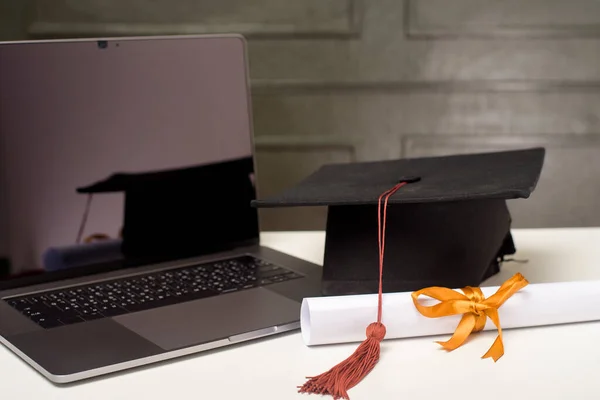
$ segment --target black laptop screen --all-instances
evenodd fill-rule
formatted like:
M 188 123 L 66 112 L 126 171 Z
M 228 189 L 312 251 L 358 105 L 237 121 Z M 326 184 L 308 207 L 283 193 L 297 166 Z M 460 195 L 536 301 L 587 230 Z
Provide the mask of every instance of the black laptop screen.
M 145 38 L 110 40 L 103 46 L 92 40 L 0 44 L 0 287 L 14 286 L 16 282 L 45 281 L 145 263 L 204 254 L 258 241 L 258 213 L 249 205 L 255 194 L 251 122 L 244 42 L 238 38 L 172 38 L 160 39 Z

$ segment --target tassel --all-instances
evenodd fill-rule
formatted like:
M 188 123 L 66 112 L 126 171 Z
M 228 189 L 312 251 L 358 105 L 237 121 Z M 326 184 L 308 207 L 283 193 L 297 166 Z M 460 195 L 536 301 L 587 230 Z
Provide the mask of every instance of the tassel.
M 371 372 L 379 361 L 380 353 L 380 343 L 384 338 L 387 330 L 383 324 L 375 322 L 369 325 L 366 331 L 367 339 L 361 343 L 352 355 L 328 371 L 316 377 L 309 377 L 307 382 L 300 387 L 299 393 L 311 393 L 332 396 L 334 400 L 344 399 L 349 400 L 347 391 L 355 386 Z
M 366 340 L 361 343 L 352 355 L 323 374 L 313 377 L 309 377 L 307 382 L 299 388 L 299 393 L 307 393 L 333 396 L 334 400 L 344 399 L 349 400 L 347 391 L 354 387 L 370 373 L 378 362 L 380 357 L 380 344 L 386 334 L 386 329 L 382 322 L 382 278 L 385 242 L 385 227 L 388 198 L 407 182 L 401 182 L 385 192 L 379 197 L 378 208 L 379 264 L 379 281 L 377 322 L 371 323 L 366 330 Z M 381 206 L 382 198 L 385 198 L 383 213 L 383 226 L 381 220 Z

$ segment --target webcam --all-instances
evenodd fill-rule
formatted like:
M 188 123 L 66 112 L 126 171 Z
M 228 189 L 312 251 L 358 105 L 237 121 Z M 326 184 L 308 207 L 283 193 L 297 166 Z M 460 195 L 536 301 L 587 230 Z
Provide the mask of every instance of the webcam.
M 97 45 L 99 49 L 106 49 L 108 46 L 108 42 L 104 40 L 99 40 L 101 41 L 97 41 Z

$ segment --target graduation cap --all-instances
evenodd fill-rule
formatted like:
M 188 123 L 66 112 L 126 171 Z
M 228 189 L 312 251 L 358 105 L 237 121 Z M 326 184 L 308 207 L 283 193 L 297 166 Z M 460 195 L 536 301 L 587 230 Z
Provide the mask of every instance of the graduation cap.
M 331 165 L 324 166 L 299 184 L 275 197 L 254 201 L 256 207 L 328 206 L 325 253 L 323 269 L 323 291 L 325 295 L 336 295 L 378 292 L 377 319 L 366 328 L 366 338 L 349 357 L 322 374 L 311 377 L 299 388 L 299 392 L 331 395 L 335 399 L 349 399 L 347 391 L 361 381 L 378 363 L 381 343 L 387 331 L 382 322 L 382 293 L 414 291 L 433 286 L 452 288 L 476 286 L 499 270 L 499 261 L 506 255 L 516 252 L 510 231 L 511 219 L 506 200 L 529 197 L 537 184 L 545 154 L 542 148 L 529 149 L 499 152 Z
M 151 261 L 189 256 L 225 249 L 225 247 L 251 240 L 257 236 L 258 228 L 257 211 L 248 205 L 255 197 L 255 189 L 252 181 L 253 163 L 251 157 L 219 163 L 140 173 L 115 173 L 104 179 L 87 186 L 77 188 L 77 193 L 90 194 L 125 192 L 122 252 L 127 260 Z
M 543 148 L 528 149 L 486 153 L 325 165 L 303 181 L 276 196 L 253 201 L 255 207 L 328 206 L 322 282 L 323 295 L 361 294 L 377 292 L 379 283 L 378 268 L 378 200 L 383 193 L 400 183 L 405 184 L 389 197 L 387 209 L 384 288 L 389 292 L 411 291 L 431 286 L 461 287 L 477 285 L 497 272 L 504 257 L 516 251 L 510 231 L 512 219 L 505 200 L 529 197 L 536 185 L 542 168 L 545 152 Z

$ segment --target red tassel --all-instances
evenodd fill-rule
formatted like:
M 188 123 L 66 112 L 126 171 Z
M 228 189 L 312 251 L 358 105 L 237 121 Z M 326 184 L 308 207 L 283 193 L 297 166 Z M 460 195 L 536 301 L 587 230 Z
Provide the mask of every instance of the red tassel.
M 387 205 L 389 197 L 407 183 L 402 181 L 391 189 L 383 193 L 379 198 L 378 216 L 379 254 L 379 281 L 377 322 L 371 323 L 367 328 L 366 333 L 367 339 L 363 341 L 352 355 L 326 372 L 315 377 L 309 377 L 307 382 L 298 388 L 300 393 L 308 393 L 332 396 L 334 400 L 344 399 L 349 400 L 347 391 L 355 386 L 371 372 L 380 359 L 380 344 L 386 334 L 386 327 L 381 323 L 382 317 L 382 277 L 385 246 L 385 229 Z M 383 225 L 382 222 L 381 207 L 382 199 L 384 199 L 383 216 Z
M 326 395 L 332 396 L 334 400 L 343 399 L 349 400 L 347 391 L 355 386 L 371 372 L 379 360 L 380 354 L 380 343 L 384 338 L 386 333 L 386 329 L 384 325 L 380 323 L 371 323 L 366 330 L 367 339 L 363 341 L 352 355 L 326 372 L 316 377 L 309 377 L 307 382 L 300 388 L 299 392 Z

